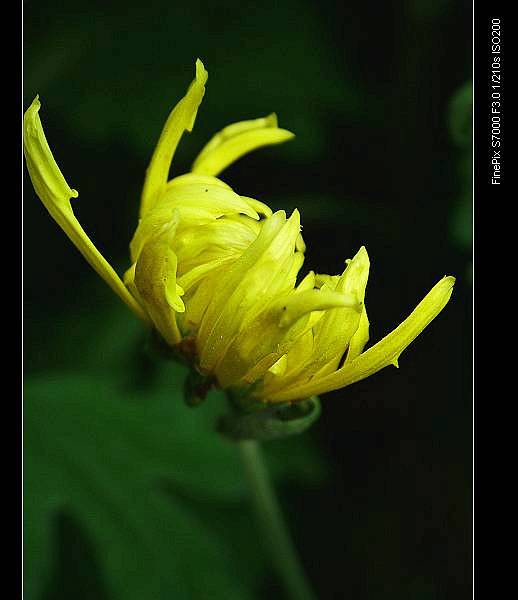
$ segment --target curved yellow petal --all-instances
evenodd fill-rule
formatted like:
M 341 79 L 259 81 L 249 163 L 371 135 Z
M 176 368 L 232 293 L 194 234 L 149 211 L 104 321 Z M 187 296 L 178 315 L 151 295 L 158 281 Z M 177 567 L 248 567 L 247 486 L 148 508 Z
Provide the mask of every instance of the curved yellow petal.
M 262 146 L 278 144 L 293 138 L 294 134 L 277 126 L 277 116 L 273 113 L 266 117 L 257 119 L 238 122 L 227 126 L 213 137 L 200 152 L 192 166 L 192 172 L 198 174 L 217 175 L 234 162 L 246 154 Z
M 289 359 L 291 349 L 304 334 L 311 330 L 314 315 L 319 311 L 336 307 L 346 306 L 348 310 L 355 311 L 358 304 L 355 297 L 330 291 L 316 290 L 292 291 L 274 300 L 257 316 L 248 324 L 243 326 L 227 350 L 223 359 L 216 368 L 217 379 L 223 386 L 249 384 L 264 376 L 282 355 L 288 354 L 287 359 Z
M 296 238 L 300 229 L 300 214 L 295 210 L 288 220 L 284 211 L 279 211 L 264 221 L 261 231 L 257 238 L 230 268 L 214 290 L 211 302 L 203 318 L 198 335 L 198 342 L 201 350 L 200 363 L 202 368 L 209 371 L 214 369 L 224 356 L 225 351 L 240 328 L 244 327 L 260 312 L 264 309 L 266 302 L 290 285 L 287 275 L 292 274 Z
M 327 357 L 327 362 L 331 362 L 334 366 L 333 370 L 337 367 L 342 355 L 356 333 L 361 321 L 361 314 L 365 313 L 365 292 L 369 274 L 370 262 L 366 249 L 363 245 L 352 259 L 347 261 L 347 267 L 333 286 L 334 281 L 330 278 L 329 283 L 334 291 L 344 294 L 351 294 L 355 296 L 359 307 L 357 315 L 349 311 L 338 310 L 328 311 L 319 323 L 315 332 L 314 362 L 318 364 L 322 362 L 322 357 Z
M 292 295 L 284 301 L 280 311 L 279 328 L 289 327 L 298 320 L 301 316 L 313 311 L 331 309 L 340 307 L 350 309 L 359 313 L 362 307 L 355 294 L 338 292 L 327 290 L 318 290 L 314 289 L 299 292 Z
M 365 305 L 364 303 L 357 328 L 349 343 L 345 360 L 345 362 L 349 362 L 360 355 L 369 339 L 369 321 Z
M 269 402 L 280 402 L 296 400 L 327 392 L 341 388 L 361 380 L 392 364 L 397 366 L 398 357 L 406 348 L 441 311 L 447 304 L 452 294 L 455 278 L 451 276 L 444 276 L 430 291 L 407 318 L 397 328 L 376 344 L 355 358 L 333 373 L 322 377 L 315 377 L 308 382 L 300 385 L 296 385 L 273 394 L 263 400 Z
M 143 247 L 135 266 L 133 284 L 136 288 L 156 328 L 171 346 L 181 342 L 182 336 L 177 326 L 176 313 L 185 311 L 185 306 L 180 296 L 183 295 L 183 290 L 176 282 L 177 258 L 165 237 L 156 241 L 149 242 Z
M 30 107 L 25 111 L 23 132 L 24 152 L 27 166 L 35 191 L 50 214 L 92 267 L 137 316 L 145 321 L 149 320 L 141 307 L 125 286 L 115 271 L 99 252 L 81 227 L 74 214 L 69 199 L 78 197 L 78 192 L 68 186 L 53 156 L 45 136 L 40 118 L 38 113 L 41 105 L 37 95 Z
M 353 259 L 347 261 L 348 265 L 341 276 L 313 275 L 312 282 L 318 284 L 319 288 L 311 291 L 316 295 L 342 298 L 342 304 L 336 304 L 319 313 L 313 313 L 318 319 L 314 323 L 310 336 L 306 336 L 308 347 L 302 347 L 302 342 L 296 343 L 287 353 L 288 365 L 282 376 L 268 377 L 263 380 L 260 394 L 265 397 L 273 396 L 278 392 L 309 381 L 313 377 L 320 377 L 333 372 L 337 369 L 344 352 L 356 335 L 362 320 L 362 315 L 366 312 L 363 304 L 370 265 L 366 249 L 362 246 Z
M 350 361 L 357 357 L 362 351 L 369 339 L 369 323 L 365 303 L 365 293 L 370 264 L 366 249 L 363 245 L 357 254 L 352 260 L 348 262 L 348 267 L 346 271 L 350 271 L 352 276 L 354 274 L 356 285 L 360 300 L 363 304 L 359 322 L 356 330 L 350 339 L 347 351 L 346 362 Z
M 260 220 L 259 215 L 253 207 L 249 203 L 248 199 L 243 198 L 230 189 L 217 185 L 212 185 L 208 183 L 203 185 L 197 184 L 192 184 L 178 185 L 170 188 L 167 193 L 161 197 L 156 206 L 164 207 L 171 206 L 181 209 L 194 208 L 204 211 L 216 218 L 224 215 L 233 214 L 244 214 L 255 220 Z
M 232 190 L 231 187 L 220 179 L 210 176 L 195 174 L 190 172 L 175 177 L 167 182 L 166 190 L 168 190 L 172 187 L 180 186 L 188 184 L 190 185 L 195 184 L 202 186 L 206 184 L 217 185 L 227 189 Z
M 200 59 L 196 60 L 196 73 L 195 78 L 189 87 L 186 94 L 173 109 L 166 122 L 147 170 L 141 200 L 140 217 L 144 216 L 149 209 L 153 207 L 163 188 L 167 184 L 170 166 L 178 144 L 184 132 L 192 130 L 197 113 L 205 92 L 205 85 L 208 75 Z
M 185 274 L 178 278 L 178 280 L 183 289 L 188 290 L 193 287 L 209 274 L 212 271 L 219 268 L 224 265 L 236 259 L 232 255 L 224 256 L 219 257 L 210 261 L 206 261 L 191 269 Z
M 260 215 L 264 217 L 270 217 L 273 213 L 270 207 L 263 203 L 253 198 L 242 196 L 240 197 L 249 204 L 251 208 L 252 208 Z
M 143 245 L 152 237 L 158 235 L 163 227 L 168 227 L 175 219 L 180 227 L 202 227 L 214 222 L 221 217 L 245 215 L 254 221 L 260 221 L 260 216 L 247 200 L 238 195 L 229 188 L 209 183 L 188 183 L 172 186 L 168 185 L 166 191 L 140 221 L 130 244 L 130 250 L 132 261 L 136 261 Z

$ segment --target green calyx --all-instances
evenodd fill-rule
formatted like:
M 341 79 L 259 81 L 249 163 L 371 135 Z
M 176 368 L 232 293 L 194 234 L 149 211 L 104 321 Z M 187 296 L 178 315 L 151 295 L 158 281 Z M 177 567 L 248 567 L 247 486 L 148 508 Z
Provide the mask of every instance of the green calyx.
M 233 441 L 253 440 L 264 441 L 282 438 L 302 433 L 307 429 L 319 418 L 321 410 L 319 399 L 316 395 L 308 399 L 294 403 L 287 403 L 271 405 L 264 405 L 254 410 L 242 410 L 239 404 L 231 400 L 232 411 L 222 416 L 217 425 L 218 432 Z

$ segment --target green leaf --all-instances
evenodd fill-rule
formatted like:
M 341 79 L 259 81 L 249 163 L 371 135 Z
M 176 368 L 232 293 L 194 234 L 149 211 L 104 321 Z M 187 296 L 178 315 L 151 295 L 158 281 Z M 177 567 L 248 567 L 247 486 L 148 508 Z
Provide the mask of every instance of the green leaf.
M 454 242 L 461 248 L 470 249 L 473 237 L 473 196 L 472 183 L 473 179 L 472 144 L 473 83 L 468 81 L 457 90 L 450 100 L 448 110 L 448 116 L 450 135 L 453 142 L 457 148 L 458 160 L 458 167 L 459 195 L 452 204 L 450 215 L 450 233 Z
M 93 548 L 96 563 L 110 599 L 119 600 L 175 598 L 252 599 L 268 567 L 267 557 L 257 540 L 260 535 L 251 514 L 239 456 L 234 445 L 215 432 L 215 423 L 225 409 L 222 393 L 211 393 L 203 405 L 190 410 L 181 399 L 186 369 L 169 361 L 156 365 L 151 380 L 142 382 L 135 377 L 134 346 L 142 341 L 142 331 L 132 325 L 132 316 L 119 309 L 109 318 L 101 318 L 78 336 L 71 336 L 70 347 L 75 347 L 76 372 L 46 372 L 29 376 L 25 383 L 24 414 L 24 518 L 25 598 L 39 600 L 46 589 L 62 589 L 51 578 L 56 571 L 55 522 L 63 511 L 77 523 Z M 320 460 L 311 447 L 309 433 L 284 443 L 273 443 L 266 451 L 277 484 L 286 477 L 308 483 L 319 481 L 323 471 Z
M 452 139 L 457 146 L 471 149 L 472 142 L 472 126 L 473 104 L 473 82 L 470 80 L 457 89 L 450 101 L 448 109 L 448 114 L 449 128 Z

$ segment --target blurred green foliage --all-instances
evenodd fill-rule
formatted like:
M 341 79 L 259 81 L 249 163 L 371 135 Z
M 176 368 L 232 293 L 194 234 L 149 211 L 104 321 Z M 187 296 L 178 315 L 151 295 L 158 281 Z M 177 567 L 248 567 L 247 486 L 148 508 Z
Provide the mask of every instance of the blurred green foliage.
M 63 5 L 53 16 L 33 5 L 26 33 L 31 42 L 27 47 L 25 90 L 46 90 L 42 99 L 75 134 L 89 143 L 104 144 L 120 139 L 146 160 L 173 103 L 182 96 L 193 76 L 195 58 L 200 57 L 204 61 L 210 77 L 210 93 L 205 100 L 193 135 L 197 148 L 213 133 L 206 124 L 219 121 L 224 126 L 230 114 L 235 121 L 262 116 L 276 110 L 283 125 L 289 116 L 289 127 L 300 134 L 300 138 L 288 152 L 307 157 L 321 151 L 326 142 L 322 135 L 324 119 L 335 112 L 366 115 L 378 113 L 369 108 L 339 66 L 320 22 L 317 5 L 309 2 L 288 1 L 275 4 L 248 1 L 211 7 L 201 0 L 184 3 L 155 1 L 129 3 L 119 0 L 98 4 L 80 1 Z M 303 103 L 298 81 L 302 76 L 316 79 L 309 96 L 305 90 Z M 32 28 L 37 34 L 45 19 L 45 33 L 32 37 Z M 241 100 L 244 94 L 249 99 L 245 107 Z
M 459 180 L 459 194 L 452 211 L 451 226 L 452 239 L 458 244 L 466 248 L 471 247 L 473 236 L 473 152 L 472 148 L 473 140 L 473 85 L 470 80 L 457 90 L 451 99 L 448 113 L 449 127 L 452 139 L 459 152 L 458 162 Z
M 25 599 L 62 597 L 126 599 L 159 598 L 253 598 L 260 586 L 262 573 L 269 564 L 250 510 L 237 448 L 214 432 L 216 419 L 226 410 L 221 394 L 212 394 L 207 404 L 192 410 L 183 404 L 182 389 L 186 369 L 174 363 L 146 363 L 139 324 L 125 311 L 117 311 L 89 323 L 99 333 L 93 353 L 87 332 L 69 338 L 66 353 L 73 366 L 68 372 L 49 372 L 28 377 L 25 384 L 24 425 L 25 449 Z M 294 478 L 302 485 L 319 483 L 326 471 L 307 435 L 269 445 L 267 457 L 276 481 Z M 56 563 L 61 542 L 53 528 L 61 520 L 73 531 L 80 530 L 75 546 L 89 544 L 95 549 L 89 570 L 85 570 L 84 561 Z M 63 323 L 65 331 L 73 328 L 73 323 Z

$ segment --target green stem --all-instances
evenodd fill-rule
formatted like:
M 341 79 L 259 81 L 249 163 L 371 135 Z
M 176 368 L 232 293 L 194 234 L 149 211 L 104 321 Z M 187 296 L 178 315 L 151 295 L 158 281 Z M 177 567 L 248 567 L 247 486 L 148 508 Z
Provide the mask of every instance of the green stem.
M 284 585 L 287 597 L 293 600 L 315 600 L 315 596 L 308 583 L 286 525 L 265 464 L 261 452 L 259 442 L 247 440 L 238 442 L 247 478 L 251 488 L 253 504 L 265 536 L 265 540 L 273 563 Z

